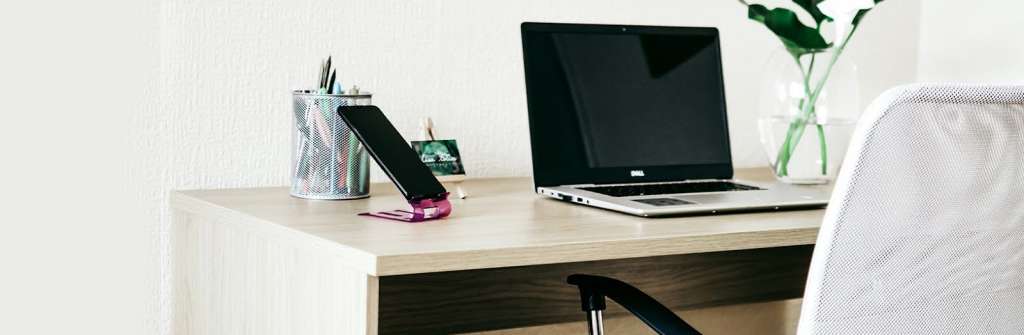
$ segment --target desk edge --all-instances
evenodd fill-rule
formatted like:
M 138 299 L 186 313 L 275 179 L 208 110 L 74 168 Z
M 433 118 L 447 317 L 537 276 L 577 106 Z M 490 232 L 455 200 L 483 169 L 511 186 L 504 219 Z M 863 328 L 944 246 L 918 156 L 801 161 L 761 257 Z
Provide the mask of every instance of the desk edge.
M 240 229 L 247 229 L 271 238 L 278 238 L 292 241 L 299 245 L 307 245 L 312 248 L 327 252 L 341 258 L 344 263 L 357 270 L 372 276 L 378 276 L 378 256 L 372 254 L 365 251 L 342 244 L 265 220 L 200 199 L 184 193 L 188 191 L 172 191 L 169 197 L 169 203 L 172 210 L 183 211 L 212 221 L 231 225 Z

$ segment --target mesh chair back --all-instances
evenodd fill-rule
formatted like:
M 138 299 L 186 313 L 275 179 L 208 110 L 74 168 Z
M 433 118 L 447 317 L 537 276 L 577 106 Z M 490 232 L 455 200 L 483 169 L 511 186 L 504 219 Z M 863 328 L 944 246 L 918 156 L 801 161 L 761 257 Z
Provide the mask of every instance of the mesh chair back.
M 1024 86 L 914 85 L 892 89 L 873 103 L 859 122 L 816 244 L 799 326 L 798 334 L 1024 334 Z

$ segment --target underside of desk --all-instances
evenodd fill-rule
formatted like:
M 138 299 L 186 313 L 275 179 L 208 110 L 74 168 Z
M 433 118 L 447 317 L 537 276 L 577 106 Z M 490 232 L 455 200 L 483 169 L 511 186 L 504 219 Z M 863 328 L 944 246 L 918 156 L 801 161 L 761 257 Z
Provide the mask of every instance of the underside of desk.
M 802 296 L 813 246 L 794 246 L 774 248 L 559 264 L 460 271 L 379 277 L 378 329 L 380 334 L 434 333 L 461 333 L 579 321 L 584 318 L 576 288 L 565 283 L 565 278 L 574 272 L 611 276 L 633 284 L 674 310 L 699 308 L 795 298 Z M 612 317 L 626 313 L 620 306 L 610 303 L 606 315 Z

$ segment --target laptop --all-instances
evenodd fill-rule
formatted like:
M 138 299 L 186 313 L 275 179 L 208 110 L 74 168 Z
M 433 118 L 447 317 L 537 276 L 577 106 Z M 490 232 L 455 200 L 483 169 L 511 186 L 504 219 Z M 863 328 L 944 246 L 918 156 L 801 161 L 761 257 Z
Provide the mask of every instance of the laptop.
M 734 179 L 728 132 L 719 35 L 716 28 L 537 23 L 528 23 L 521 25 L 535 191 L 542 195 L 560 200 L 642 216 L 689 214 L 709 214 L 738 211 L 819 208 L 827 204 L 828 193 L 822 189 L 776 183 L 765 185 Z

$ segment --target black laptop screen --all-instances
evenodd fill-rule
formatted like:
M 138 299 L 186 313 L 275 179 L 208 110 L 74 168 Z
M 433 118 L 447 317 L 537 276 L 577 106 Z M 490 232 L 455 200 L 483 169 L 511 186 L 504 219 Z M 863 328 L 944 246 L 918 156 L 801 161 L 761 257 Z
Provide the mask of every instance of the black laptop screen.
M 524 54 L 535 180 L 539 186 L 587 183 L 603 183 L 731 177 L 731 163 L 726 120 L 718 34 L 713 28 L 674 28 L 539 24 L 523 24 Z

